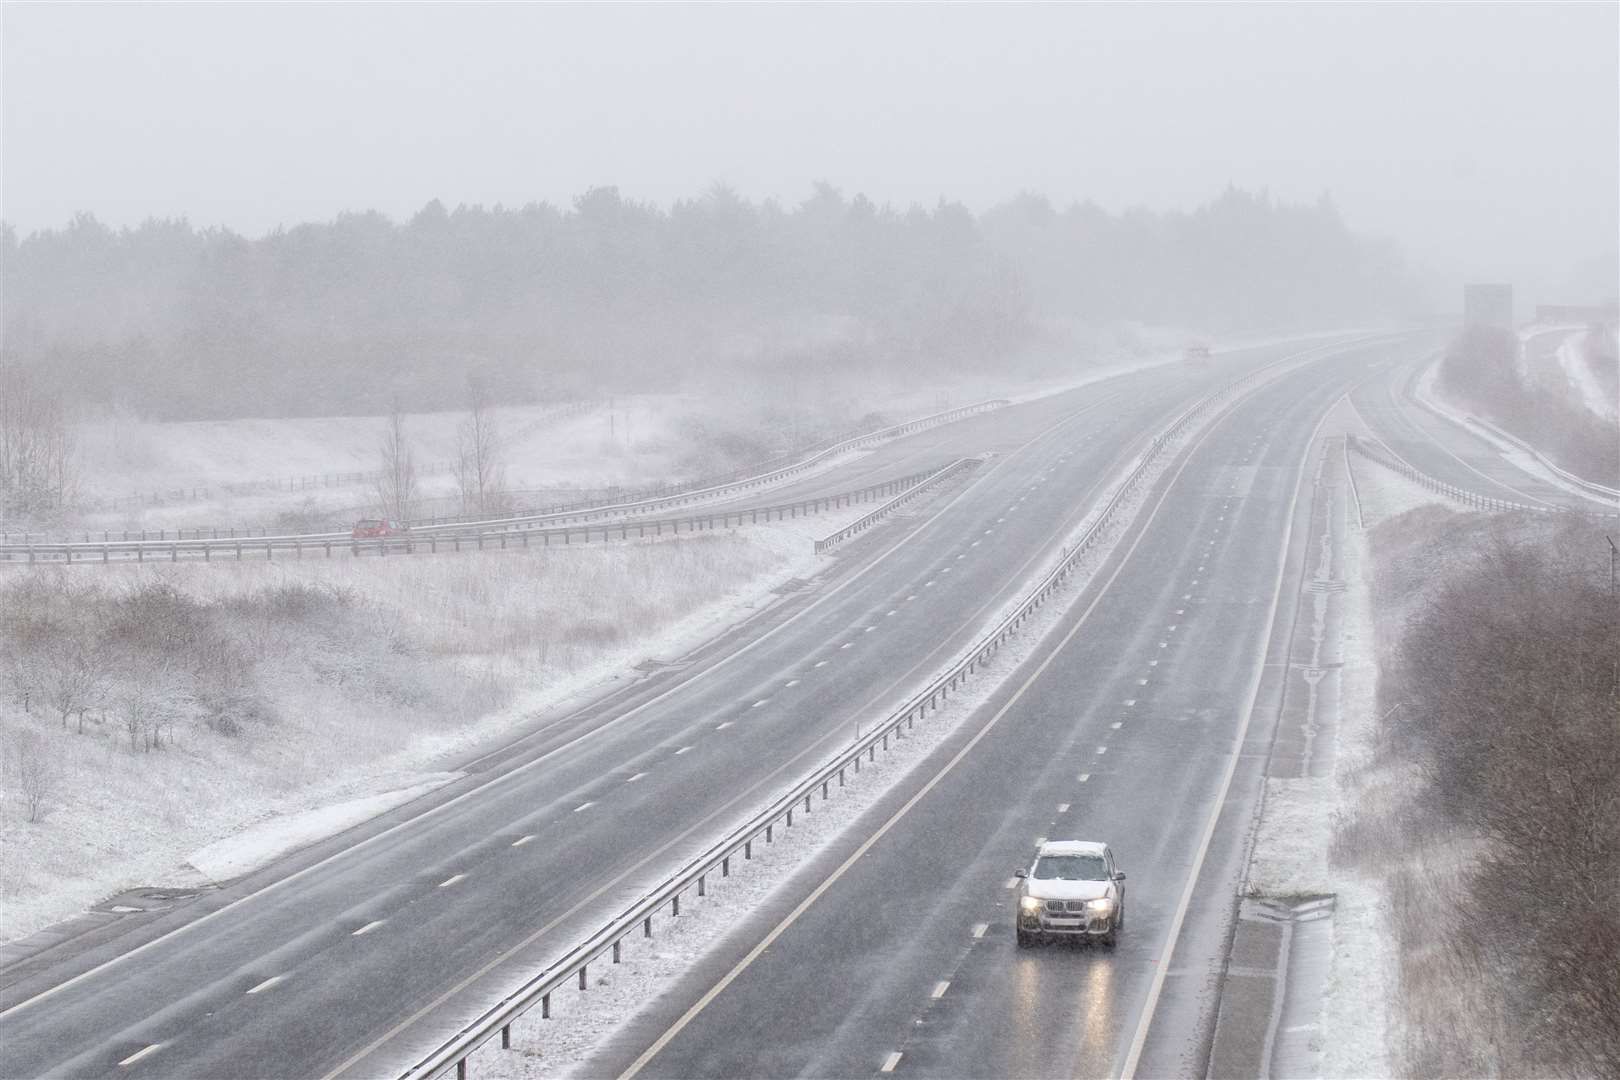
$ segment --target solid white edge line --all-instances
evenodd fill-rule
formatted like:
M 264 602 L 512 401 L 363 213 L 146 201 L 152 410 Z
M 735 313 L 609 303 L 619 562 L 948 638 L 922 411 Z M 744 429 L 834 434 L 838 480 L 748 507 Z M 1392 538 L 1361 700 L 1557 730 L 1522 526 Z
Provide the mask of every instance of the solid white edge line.
M 1323 427 L 1338 401 L 1350 396 L 1349 390 L 1320 416 L 1306 443 L 1306 447 L 1296 471 L 1296 481 L 1288 508 L 1273 593 L 1261 642 L 1262 648 L 1251 678 L 1241 719 L 1218 793 L 1207 821 L 1154 974 L 1126 1060 L 1119 1074 L 1122 1080 L 1133 1080 L 1147 1037 L 1178 938 L 1193 896 L 1200 873 L 1227 797 L 1246 738 L 1271 648 L 1271 640 L 1289 566 L 1288 554 L 1292 543 L 1294 521 L 1306 472 Z

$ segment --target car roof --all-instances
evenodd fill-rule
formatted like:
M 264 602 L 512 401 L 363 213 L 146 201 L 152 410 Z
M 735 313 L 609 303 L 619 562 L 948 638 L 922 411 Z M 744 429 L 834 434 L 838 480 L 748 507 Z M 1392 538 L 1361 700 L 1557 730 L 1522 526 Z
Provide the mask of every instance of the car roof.
M 1042 843 L 1037 850 L 1037 856 L 1090 854 L 1101 855 L 1106 851 L 1106 845 L 1101 842 L 1067 840 L 1069 841 L 1047 841 Z

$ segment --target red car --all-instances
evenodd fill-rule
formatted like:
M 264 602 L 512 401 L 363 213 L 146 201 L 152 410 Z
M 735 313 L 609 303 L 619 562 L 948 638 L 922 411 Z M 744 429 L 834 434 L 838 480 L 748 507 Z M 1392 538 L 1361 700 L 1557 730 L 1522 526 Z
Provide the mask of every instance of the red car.
M 409 532 L 409 526 L 401 522 L 385 519 L 364 519 L 355 524 L 352 535 L 354 539 L 387 537 L 401 535 Z

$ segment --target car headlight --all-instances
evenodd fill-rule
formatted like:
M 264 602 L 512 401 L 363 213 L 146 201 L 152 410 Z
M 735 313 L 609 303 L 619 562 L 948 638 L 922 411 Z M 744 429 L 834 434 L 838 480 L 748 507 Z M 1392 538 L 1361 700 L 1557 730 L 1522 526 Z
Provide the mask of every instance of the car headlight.
M 1034 913 L 1039 911 L 1043 903 L 1041 899 L 1033 896 L 1025 896 L 1020 898 L 1019 906 L 1021 911 L 1028 913 Z
M 1116 903 L 1113 898 L 1105 897 L 1098 899 L 1088 901 L 1087 908 L 1089 912 L 1100 914 L 1106 914 L 1112 911 Z

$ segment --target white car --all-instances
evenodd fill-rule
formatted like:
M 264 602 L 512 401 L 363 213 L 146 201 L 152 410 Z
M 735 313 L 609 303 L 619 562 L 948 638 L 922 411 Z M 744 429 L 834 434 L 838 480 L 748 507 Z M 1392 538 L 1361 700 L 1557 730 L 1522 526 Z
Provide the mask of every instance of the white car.
M 1039 846 L 1032 866 L 1015 872 L 1020 881 L 1017 893 L 1016 935 L 1018 947 L 1027 947 L 1046 937 L 1066 936 L 1097 940 L 1111 949 L 1124 922 L 1124 873 L 1119 871 L 1109 848 L 1104 843 L 1084 841 L 1045 841 Z

